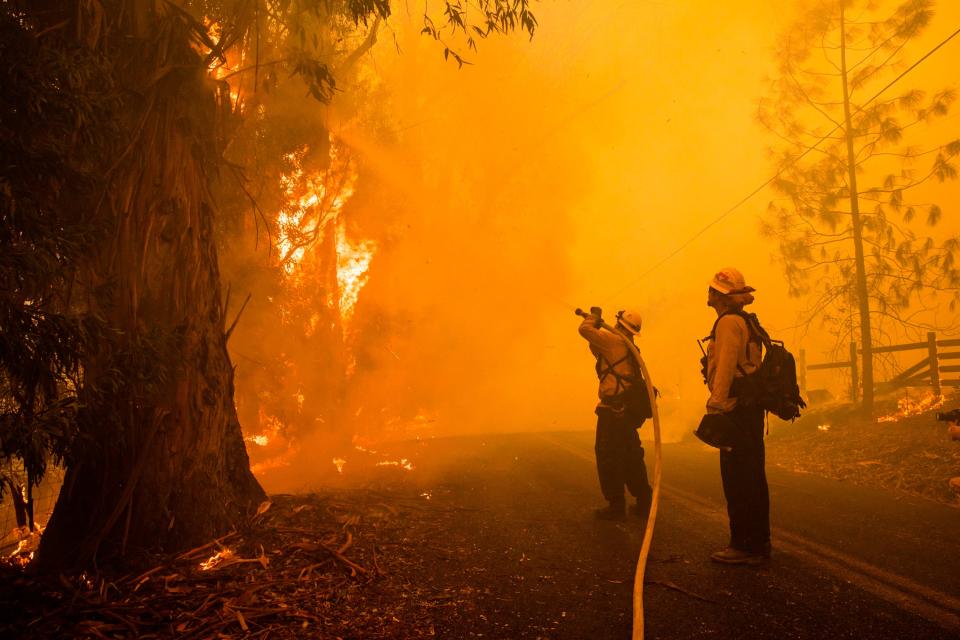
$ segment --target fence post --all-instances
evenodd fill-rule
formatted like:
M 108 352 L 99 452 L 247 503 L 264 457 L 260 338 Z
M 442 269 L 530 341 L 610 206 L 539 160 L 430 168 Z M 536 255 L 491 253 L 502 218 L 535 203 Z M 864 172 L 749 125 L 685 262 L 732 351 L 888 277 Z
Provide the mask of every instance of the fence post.
M 857 359 L 858 351 L 856 342 L 850 342 L 850 359 L 851 381 L 851 402 L 856 403 L 858 398 L 859 379 Z
M 936 332 L 927 332 L 930 370 L 930 378 L 931 386 L 935 395 L 939 396 L 941 393 L 941 384 L 939 372 L 938 353 L 937 349 L 936 336 Z
M 806 395 L 806 360 L 805 349 L 801 348 L 799 351 L 798 372 L 798 381 L 801 394 Z

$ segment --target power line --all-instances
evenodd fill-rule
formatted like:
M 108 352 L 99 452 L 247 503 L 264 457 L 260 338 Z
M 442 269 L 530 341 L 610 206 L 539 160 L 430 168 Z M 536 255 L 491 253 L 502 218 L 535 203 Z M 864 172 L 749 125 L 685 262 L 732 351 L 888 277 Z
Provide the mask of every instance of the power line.
M 835 127 L 769 178 L 699 230 L 673 251 L 619 289 L 612 293 L 611 297 L 618 295 L 644 278 L 677 255 L 707 231 L 731 214 L 774 181 L 789 168 L 793 166 L 835 133 L 842 126 L 838 123 Z M 874 101 L 904 77 L 960 33 L 960 27 L 897 76 L 860 106 L 856 108 L 854 113 L 859 113 L 868 105 Z

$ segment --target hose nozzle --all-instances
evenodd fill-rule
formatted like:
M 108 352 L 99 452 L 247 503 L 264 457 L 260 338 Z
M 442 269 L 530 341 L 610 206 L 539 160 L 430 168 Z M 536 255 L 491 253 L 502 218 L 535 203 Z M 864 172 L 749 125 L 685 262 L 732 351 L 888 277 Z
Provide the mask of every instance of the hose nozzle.
M 586 317 L 590 315 L 594 315 L 599 317 L 602 316 L 602 308 L 594 306 L 595 307 L 591 307 L 589 313 L 585 312 L 580 308 L 575 309 L 575 313 L 577 316 Z

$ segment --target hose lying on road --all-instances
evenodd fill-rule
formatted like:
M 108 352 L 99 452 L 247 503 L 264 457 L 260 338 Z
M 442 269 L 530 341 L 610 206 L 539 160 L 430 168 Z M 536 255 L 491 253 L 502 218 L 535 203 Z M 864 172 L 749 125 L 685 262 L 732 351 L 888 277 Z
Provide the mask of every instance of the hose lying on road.
M 633 597 L 633 623 L 632 640 L 643 640 L 644 634 L 643 589 L 646 564 L 651 544 L 659 500 L 661 473 L 661 442 L 659 417 L 656 396 L 649 372 L 639 351 L 632 341 L 626 340 L 627 344 L 639 365 L 647 387 L 647 391 L 651 402 L 655 447 L 655 458 L 650 509 L 635 574 Z M 603 322 L 601 326 L 609 331 L 616 332 L 615 328 Z

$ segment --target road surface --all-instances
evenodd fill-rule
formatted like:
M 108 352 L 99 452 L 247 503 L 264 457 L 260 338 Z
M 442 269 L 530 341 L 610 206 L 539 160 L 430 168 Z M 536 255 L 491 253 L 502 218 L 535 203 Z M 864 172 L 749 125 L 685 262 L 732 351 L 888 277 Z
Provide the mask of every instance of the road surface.
M 665 446 L 662 496 L 646 578 L 645 597 L 647 638 L 782 639 L 788 638 L 931 639 L 960 638 L 960 509 L 783 470 L 768 461 L 774 548 L 772 561 L 760 567 L 718 565 L 709 561 L 709 553 L 726 546 L 727 526 L 716 452 L 696 443 Z M 437 637 L 629 639 L 630 635 L 632 583 L 643 530 L 636 518 L 619 523 L 594 521 L 591 509 L 602 505 L 597 484 L 590 431 L 427 440 L 408 445 L 405 451 L 417 467 L 404 482 L 425 500 L 423 517 L 437 516 L 426 539 L 413 550 L 421 559 L 402 579 L 436 594 Z M 445 592 L 459 605 L 442 610 Z M 652 446 L 646 442 L 651 470 Z M 411 521 L 411 529 L 425 525 Z

